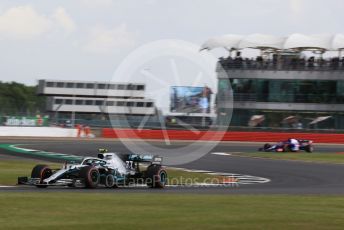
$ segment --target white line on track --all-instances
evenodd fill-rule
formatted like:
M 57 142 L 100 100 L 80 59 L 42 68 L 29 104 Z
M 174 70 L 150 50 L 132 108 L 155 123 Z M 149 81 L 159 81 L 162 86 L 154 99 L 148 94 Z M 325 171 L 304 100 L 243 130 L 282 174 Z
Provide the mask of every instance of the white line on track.
M 210 154 L 214 155 L 225 156 L 230 156 L 231 154 L 230 153 L 218 152 L 214 152 Z
M 210 175 L 221 176 L 225 177 L 238 179 L 238 181 L 236 182 L 231 182 L 229 183 L 244 184 L 256 184 L 267 183 L 271 181 L 271 180 L 267 178 L 249 175 L 239 174 L 234 173 L 218 172 L 203 170 L 197 170 L 181 168 L 168 167 L 168 168 L 173 169 L 182 170 L 188 172 L 197 172 L 206 174 Z

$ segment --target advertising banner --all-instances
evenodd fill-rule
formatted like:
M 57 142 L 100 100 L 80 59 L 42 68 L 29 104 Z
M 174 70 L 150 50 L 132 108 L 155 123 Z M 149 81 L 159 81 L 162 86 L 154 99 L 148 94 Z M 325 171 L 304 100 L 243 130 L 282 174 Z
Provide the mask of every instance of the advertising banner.
M 39 126 L 48 126 L 48 116 L 40 117 L 42 116 L 38 115 L 35 117 L 17 116 L 7 116 L 3 117 L 2 122 L 4 126 L 28 126 L 32 127 Z

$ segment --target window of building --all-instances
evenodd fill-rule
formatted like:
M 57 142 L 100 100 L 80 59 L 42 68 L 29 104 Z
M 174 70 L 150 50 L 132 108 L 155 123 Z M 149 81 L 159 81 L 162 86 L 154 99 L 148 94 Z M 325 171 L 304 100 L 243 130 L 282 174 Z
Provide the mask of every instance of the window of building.
M 138 107 L 144 107 L 144 103 L 142 102 L 137 102 L 136 105 Z
M 99 100 L 96 100 L 95 103 L 95 105 L 100 106 L 104 105 L 103 104 L 103 101 Z
M 126 86 L 122 84 L 118 84 L 120 85 L 117 85 L 117 89 L 120 90 L 125 90 Z
M 110 84 L 108 88 L 112 90 L 114 90 L 116 87 L 116 85 L 114 84 Z
M 70 105 L 74 104 L 73 103 L 73 100 L 69 99 L 66 99 L 65 102 L 65 104 Z
M 54 87 L 54 82 L 46 82 L 46 87 Z
M 127 87 L 128 90 L 136 90 L 136 85 L 130 84 L 128 84 Z
M 246 101 L 269 102 L 296 103 L 342 103 L 344 98 L 338 93 L 341 92 L 340 85 L 342 81 L 322 80 L 302 80 L 296 79 L 292 80 L 280 79 L 233 79 L 232 82 L 233 95 L 235 101 Z M 226 93 L 230 93 L 229 89 L 220 87 L 221 80 L 219 83 L 219 87 L 218 99 L 222 101 L 227 99 L 221 96 Z
M 77 105 L 83 105 L 83 100 L 76 100 L 75 103 Z
M 91 100 L 86 100 L 85 103 L 87 105 L 93 105 L 93 102 L 95 101 Z
M 146 107 L 153 107 L 153 103 L 151 102 L 147 102 L 146 105 Z
M 134 106 L 134 102 L 127 102 L 127 106 L 129 107 L 133 107 Z
M 114 106 L 114 101 L 107 101 L 106 104 L 108 106 Z
M 59 105 L 63 103 L 63 99 L 55 99 L 55 104 L 58 104 Z
M 57 82 L 57 83 L 56 87 L 61 88 L 65 87 L 64 86 L 64 82 Z
M 93 89 L 94 88 L 94 84 L 92 83 L 87 83 L 86 86 L 87 89 Z
M 77 83 L 76 86 L 76 88 L 84 88 L 85 86 L 85 84 L 83 83 Z
M 117 104 L 117 106 L 125 106 L 125 102 L 121 101 L 118 101 Z
M 97 87 L 99 89 L 106 89 L 106 84 L 98 84 Z
M 137 85 L 137 90 L 142 90 L 140 91 L 144 90 L 144 85 Z
M 74 88 L 74 83 L 72 83 L 68 82 L 66 85 L 67 88 Z

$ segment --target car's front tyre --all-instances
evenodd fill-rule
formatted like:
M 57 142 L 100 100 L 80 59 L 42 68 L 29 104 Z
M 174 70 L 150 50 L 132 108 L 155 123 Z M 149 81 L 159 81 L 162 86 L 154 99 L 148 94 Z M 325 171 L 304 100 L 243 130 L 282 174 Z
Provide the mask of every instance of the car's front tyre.
M 36 187 L 41 188 L 45 188 L 48 186 L 43 184 L 42 184 L 44 179 L 45 179 L 51 176 L 52 174 L 52 170 L 46 165 L 36 165 L 32 170 L 31 174 L 31 178 L 39 178 L 40 180 L 39 184 L 36 185 Z
M 81 168 L 80 173 L 80 178 L 82 178 L 83 179 L 85 183 L 85 187 L 88 188 L 96 188 L 98 185 L 100 181 L 100 174 L 97 168 L 96 168 L 92 166 L 88 166 Z

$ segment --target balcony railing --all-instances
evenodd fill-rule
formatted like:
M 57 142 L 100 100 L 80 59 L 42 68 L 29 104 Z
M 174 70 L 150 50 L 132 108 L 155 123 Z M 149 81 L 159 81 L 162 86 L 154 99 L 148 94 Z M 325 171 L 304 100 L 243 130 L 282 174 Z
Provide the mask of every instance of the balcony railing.
M 270 70 L 301 71 L 344 71 L 344 59 L 335 58 L 329 59 L 295 59 L 288 59 L 284 60 L 268 59 L 267 60 L 256 58 L 258 59 L 245 59 L 238 57 L 240 58 L 220 58 L 217 67 L 217 71 L 221 71 L 221 68 L 225 70 L 251 70 Z

